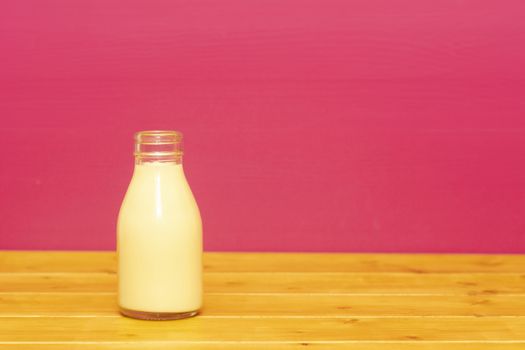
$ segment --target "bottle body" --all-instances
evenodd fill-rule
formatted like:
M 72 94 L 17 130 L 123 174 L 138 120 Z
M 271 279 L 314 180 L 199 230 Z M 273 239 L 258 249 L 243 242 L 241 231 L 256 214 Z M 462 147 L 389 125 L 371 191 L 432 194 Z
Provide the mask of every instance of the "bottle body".
M 200 309 L 202 302 L 202 225 L 198 207 L 184 174 L 181 162 L 149 161 L 136 163 L 132 179 L 120 209 L 117 226 L 118 271 L 118 302 L 123 314 L 132 317 L 151 319 L 172 319 L 192 316 Z

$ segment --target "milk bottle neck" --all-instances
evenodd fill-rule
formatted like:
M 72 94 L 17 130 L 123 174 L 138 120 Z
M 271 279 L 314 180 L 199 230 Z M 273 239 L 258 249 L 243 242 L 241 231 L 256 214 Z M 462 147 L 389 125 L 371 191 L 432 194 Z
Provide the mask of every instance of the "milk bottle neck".
M 135 150 L 134 152 L 136 165 L 152 163 L 182 164 L 182 158 L 183 154 L 182 145 L 182 134 L 176 131 L 162 130 L 155 130 L 151 131 L 141 131 L 135 134 Z

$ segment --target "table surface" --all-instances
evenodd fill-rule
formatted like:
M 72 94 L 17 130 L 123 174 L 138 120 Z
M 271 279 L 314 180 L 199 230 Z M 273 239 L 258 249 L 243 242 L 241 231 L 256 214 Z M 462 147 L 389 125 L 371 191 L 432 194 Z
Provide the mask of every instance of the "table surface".
M 144 321 L 125 318 L 118 314 L 116 303 L 116 260 L 113 252 L 0 252 L 0 349 L 234 349 L 334 349 L 375 350 L 398 349 L 402 350 L 431 349 L 463 350 L 480 349 L 525 349 L 525 256 L 511 255 L 432 255 L 354 254 L 253 253 L 205 253 L 204 261 L 205 305 L 199 317 L 175 321 Z

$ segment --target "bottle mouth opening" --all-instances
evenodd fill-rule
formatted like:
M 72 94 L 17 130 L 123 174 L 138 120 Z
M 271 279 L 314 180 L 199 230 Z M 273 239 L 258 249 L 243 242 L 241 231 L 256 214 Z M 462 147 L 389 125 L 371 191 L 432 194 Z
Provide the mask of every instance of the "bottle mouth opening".
M 160 144 L 181 143 L 183 136 L 181 132 L 173 130 L 146 130 L 144 131 L 140 131 L 135 133 L 134 138 L 136 144 Z
M 160 160 L 166 160 L 170 158 L 181 158 L 183 153 L 182 146 L 182 140 L 183 136 L 181 132 L 170 130 L 148 130 L 136 132 L 134 136 L 135 142 L 135 150 L 134 155 L 138 158 L 147 158 L 153 160 L 157 159 Z

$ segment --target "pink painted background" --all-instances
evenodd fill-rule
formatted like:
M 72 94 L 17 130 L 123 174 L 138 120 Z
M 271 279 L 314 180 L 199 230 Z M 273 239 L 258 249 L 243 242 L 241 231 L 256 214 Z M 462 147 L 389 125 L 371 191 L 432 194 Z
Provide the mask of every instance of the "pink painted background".
M 205 246 L 206 250 L 290 251 L 525 252 L 525 1 L 463 0 L 274 0 L 254 1 L 232 0 L 153 1 L 105 0 L 13 0 L 0 3 L 0 249 L 114 249 L 115 218 L 132 171 L 132 134 L 135 130 L 158 128 L 182 130 L 186 139 L 185 168 L 205 219 Z

